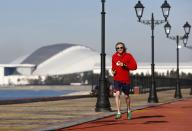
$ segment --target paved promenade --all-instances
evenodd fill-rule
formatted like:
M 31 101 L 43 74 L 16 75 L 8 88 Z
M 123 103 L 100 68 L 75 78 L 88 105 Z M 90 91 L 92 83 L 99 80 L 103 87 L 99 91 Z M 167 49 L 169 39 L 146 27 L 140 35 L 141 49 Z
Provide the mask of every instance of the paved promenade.
M 82 124 L 80 125 L 69 128 L 58 130 L 59 131 L 89 131 L 118 131 L 116 130 L 123 131 L 127 131 L 125 130 L 134 131 L 142 131 L 140 130 L 147 131 L 191 131 L 192 129 L 192 119 L 191 115 L 192 109 L 192 97 L 191 99 L 187 99 L 167 104 L 163 104 L 158 106 L 148 108 L 140 110 L 137 110 L 133 112 L 133 116 L 132 120 L 127 120 L 126 115 L 127 114 L 123 114 L 123 116 L 121 119 L 117 120 L 114 119 L 114 115 L 106 118 L 91 122 Z
M 21 131 L 42 130 L 54 130 L 82 123 L 104 117 L 109 116 L 116 112 L 101 113 L 103 112 L 95 112 L 96 97 L 87 97 L 87 98 L 59 100 L 60 101 L 49 101 L 29 103 L 17 104 L 4 105 L 0 105 L 0 131 Z M 131 95 L 133 105 L 132 105 L 134 109 L 138 109 L 147 106 L 151 106 L 147 102 L 148 94 L 142 94 L 138 95 Z M 167 102 L 174 101 L 174 91 L 165 91 L 161 92 L 158 92 L 159 104 Z M 192 96 L 189 95 L 190 89 L 182 89 L 182 93 L 184 98 L 191 98 Z M 115 108 L 114 98 L 110 98 L 112 110 L 116 109 Z M 126 107 L 123 100 L 122 105 L 122 110 L 126 109 Z M 142 113 L 142 109 L 141 112 L 135 111 L 138 118 L 141 114 L 137 114 L 138 113 Z

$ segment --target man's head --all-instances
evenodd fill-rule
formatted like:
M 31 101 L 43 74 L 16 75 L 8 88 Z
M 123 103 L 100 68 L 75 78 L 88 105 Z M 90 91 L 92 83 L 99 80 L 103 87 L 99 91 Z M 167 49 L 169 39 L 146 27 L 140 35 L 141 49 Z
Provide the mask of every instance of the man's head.
M 126 48 L 124 43 L 122 42 L 117 42 L 115 46 L 116 50 L 119 54 L 121 54 L 125 52 L 126 52 Z

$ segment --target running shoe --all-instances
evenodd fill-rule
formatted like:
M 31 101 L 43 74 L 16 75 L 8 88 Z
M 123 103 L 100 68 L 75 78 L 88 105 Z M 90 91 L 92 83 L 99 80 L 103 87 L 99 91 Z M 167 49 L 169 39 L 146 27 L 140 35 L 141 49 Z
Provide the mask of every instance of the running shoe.
M 127 114 L 127 119 L 130 120 L 131 120 L 132 114 L 131 116 L 131 111 L 128 111 Z
M 121 114 L 117 113 L 115 116 L 115 119 L 120 119 L 121 118 Z

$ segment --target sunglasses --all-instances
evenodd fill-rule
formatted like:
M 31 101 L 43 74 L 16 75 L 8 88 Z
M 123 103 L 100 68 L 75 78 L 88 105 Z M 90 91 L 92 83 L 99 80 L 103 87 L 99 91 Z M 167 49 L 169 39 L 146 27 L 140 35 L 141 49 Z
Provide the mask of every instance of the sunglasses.
M 116 50 L 123 49 L 125 48 L 123 47 L 117 47 Z

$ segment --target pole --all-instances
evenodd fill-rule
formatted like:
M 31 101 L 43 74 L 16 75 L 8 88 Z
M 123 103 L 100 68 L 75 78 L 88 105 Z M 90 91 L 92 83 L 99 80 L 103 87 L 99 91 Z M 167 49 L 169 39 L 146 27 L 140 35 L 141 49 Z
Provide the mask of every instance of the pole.
M 148 102 L 151 103 L 157 103 L 158 101 L 156 89 L 155 80 L 155 73 L 154 69 L 155 71 L 154 56 L 154 17 L 152 12 L 151 21 L 151 26 L 152 34 L 151 38 L 152 50 L 152 55 L 151 59 L 152 57 L 151 70 L 151 86 L 150 88 Z
M 179 73 L 179 46 L 178 48 L 179 44 L 179 37 L 177 34 L 176 38 L 177 48 L 176 47 L 177 53 L 177 81 L 175 93 L 175 98 L 179 99 L 182 98 L 180 86 L 180 82 Z
M 101 57 L 101 70 L 99 82 L 99 87 L 98 91 L 97 100 L 95 111 L 98 112 L 112 111 L 111 110 L 111 106 L 109 100 L 106 80 L 105 75 L 105 55 L 106 57 L 105 50 L 105 0 L 101 0 L 102 4 L 101 21 L 101 55 L 100 53 Z

